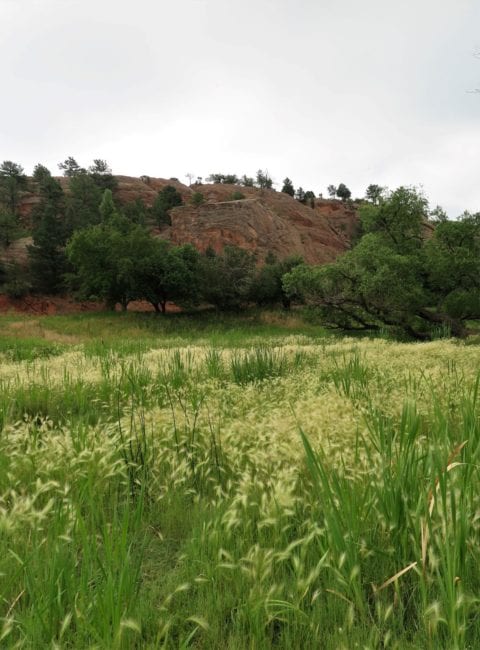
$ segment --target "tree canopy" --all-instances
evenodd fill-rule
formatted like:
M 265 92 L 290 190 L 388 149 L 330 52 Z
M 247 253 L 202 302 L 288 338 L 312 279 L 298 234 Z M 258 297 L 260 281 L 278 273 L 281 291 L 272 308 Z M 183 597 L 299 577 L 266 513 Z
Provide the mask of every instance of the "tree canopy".
M 293 197 L 295 196 L 295 189 L 291 180 L 287 177 L 286 177 L 283 182 L 282 190 L 280 190 L 284 193 L 288 194 Z
M 349 329 L 377 330 L 386 327 L 418 339 L 429 339 L 440 327 L 457 336 L 463 336 L 467 333 L 466 320 L 480 317 L 480 215 L 466 215 L 456 222 L 443 222 L 432 232 L 427 230 L 428 203 L 421 193 L 411 188 L 401 187 L 376 206 L 368 205 L 361 210 L 363 235 L 356 246 L 333 263 L 318 267 L 298 266 L 284 276 L 283 282 L 286 295 L 301 294 L 308 303 L 318 306 L 325 322 L 331 326 Z
M 55 294 L 61 292 L 65 287 L 64 275 L 67 270 L 67 262 L 64 249 L 67 236 L 65 218 L 65 199 L 63 190 L 59 182 L 52 177 L 48 169 L 41 165 L 36 165 L 34 176 L 39 185 L 40 201 L 33 211 L 33 245 L 28 247 L 29 263 L 33 289 L 38 292 Z
M 340 183 L 337 188 L 336 191 L 336 195 L 344 201 L 348 200 L 351 196 L 351 192 L 350 190 L 344 183 Z

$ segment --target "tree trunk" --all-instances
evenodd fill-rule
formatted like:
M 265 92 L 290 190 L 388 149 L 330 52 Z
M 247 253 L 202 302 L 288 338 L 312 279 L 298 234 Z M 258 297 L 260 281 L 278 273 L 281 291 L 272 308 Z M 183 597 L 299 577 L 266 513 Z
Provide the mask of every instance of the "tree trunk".
M 166 300 L 164 300 L 160 302 L 161 311 L 164 315 L 166 312 Z
M 284 310 L 290 310 L 291 306 L 291 298 L 290 300 L 286 295 L 282 296 L 282 305 Z

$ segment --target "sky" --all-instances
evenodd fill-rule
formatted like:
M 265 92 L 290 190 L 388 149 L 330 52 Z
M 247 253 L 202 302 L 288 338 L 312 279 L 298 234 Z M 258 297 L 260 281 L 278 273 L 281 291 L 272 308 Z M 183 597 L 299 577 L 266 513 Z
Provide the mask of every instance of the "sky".
M 343 182 L 360 198 L 370 182 L 394 189 L 401 185 L 422 186 L 433 208 L 438 203 L 454 218 L 465 210 L 480 211 L 480 93 L 469 92 L 480 86 L 480 3 L 475 0 L 192 0 L 0 0 L 1 99 L 0 104 L 0 159 L 18 161 L 29 174 L 38 161 L 57 173 L 57 164 L 71 154 L 85 167 L 95 158 L 107 159 L 115 174 L 186 179 L 187 172 L 206 177 L 212 172 L 254 175 L 257 169 L 267 169 L 279 190 L 286 175 L 298 186 L 326 195 L 327 185 Z

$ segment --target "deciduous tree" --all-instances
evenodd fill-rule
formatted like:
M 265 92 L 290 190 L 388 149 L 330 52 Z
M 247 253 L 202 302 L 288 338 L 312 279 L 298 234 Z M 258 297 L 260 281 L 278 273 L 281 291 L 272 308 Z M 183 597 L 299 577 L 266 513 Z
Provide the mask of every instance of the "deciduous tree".
M 336 193 L 338 197 L 342 199 L 342 201 L 345 201 L 351 198 L 351 192 L 349 189 L 344 183 L 340 183 L 337 188 Z
M 225 246 L 222 254 L 215 254 L 211 249 L 202 257 L 201 272 L 203 298 L 208 302 L 222 310 L 237 310 L 248 303 L 255 272 L 255 258 L 251 253 L 235 246 Z
M 300 294 L 310 303 L 318 306 L 326 323 L 345 329 L 376 329 L 388 327 L 418 339 L 430 338 L 440 326 L 455 336 L 464 336 L 467 331 L 466 320 L 480 317 L 480 215 L 467 215 L 455 222 L 444 221 L 438 225 L 431 237 L 427 238 L 424 231 L 429 206 L 422 194 L 413 189 L 401 187 L 377 206 L 367 205 L 360 211 L 364 234 L 356 246 L 333 263 L 318 267 L 299 266 L 283 277 L 284 287 L 287 295 Z
M 378 205 L 384 196 L 386 191 L 387 190 L 383 187 L 376 184 L 370 184 L 366 190 L 365 196 L 367 200 L 371 201 L 374 205 Z

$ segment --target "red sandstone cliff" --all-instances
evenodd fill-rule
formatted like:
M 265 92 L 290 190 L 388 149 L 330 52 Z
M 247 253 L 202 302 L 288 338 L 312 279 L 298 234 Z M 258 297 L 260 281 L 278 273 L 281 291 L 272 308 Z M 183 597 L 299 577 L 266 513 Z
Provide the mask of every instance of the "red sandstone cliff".
M 181 194 L 185 204 L 171 212 L 172 225 L 161 229 L 152 228 L 154 233 L 177 244 L 191 243 L 203 252 L 209 245 L 218 252 L 227 244 L 236 245 L 256 253 L 260 263 L 270 251 L 282 258 L 292 254 L 300 254 L 308 263 L 319 264 L 331 261 L 340 253 L 348 249 L 358 226 L 357 212 L 337 200 L 316 200 L 314 208 L 300 203 L 286 194 L 270 190 L 219 184 L 188 187 L 177 181 L 145 177 L 137 178 L 117 175 L 118 186 L 115 192 L 115 197 L 121 205 L 141 198 L 147 206 L 152 205 L 159 190 L 170 184 L 175 186 Z M 24 196 L 20 208 L 21 216 L 27 226 L 32 208 L 39 200 L 34 191 Z M 17 242 L 7 254 L 23 261 L 30 239 L 26 238 Z M 205 203 L 198 207 L 191 206 L 191 197 L 196 190 L 204 195 Z M 233 192 L 241 192 L 246 199 L 230 201 Z M 68 193 L 68 179 L 61 177 L 60 181 Z

